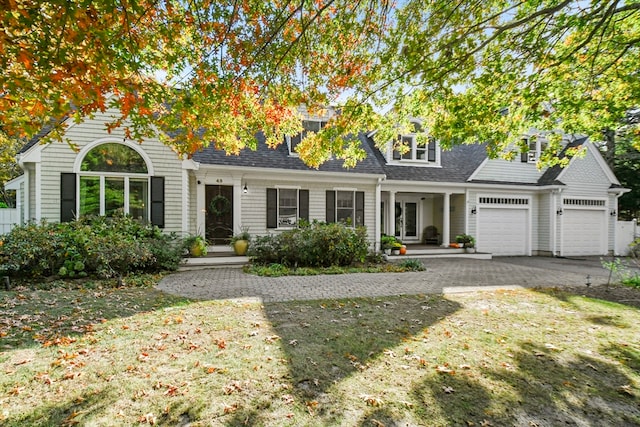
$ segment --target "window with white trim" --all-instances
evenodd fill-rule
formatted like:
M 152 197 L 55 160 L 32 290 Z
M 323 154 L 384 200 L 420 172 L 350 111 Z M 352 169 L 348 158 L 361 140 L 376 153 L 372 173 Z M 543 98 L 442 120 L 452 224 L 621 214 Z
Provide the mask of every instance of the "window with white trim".
M 278 189 L 278 227 L 292 227 L 296 225 L 298 221 L 298 189 Z
M 413 121 L 414 132 L 408 134 L 398 135 L 398 142 L 392 148 L 391 160 L 398 163 L 407 162 L 413 162 L 427 164 L 437 164 L 439 160 L 438 151 L 438 143 L 433 137 L 417 136 L 422 130 L 421 124 Z M 398 145 L 406 148 L 401 149 Z
M 537 137 L 526 137 L 522 139 L 521 163 L 535 163 L 539 160 L 541 155 L 547 147 L 547 142 L 545 139 Z
M 295 150 L 298 144 L 304 140 L 309 133 L 317 133 L 321 131 L 327 124 L 327 120 L 319 120 L 310 119 L 306 120 L 303 120 L 302 124 L 303 126 L 303 131 L 295 135 L 285 137 L 289 150 L 289 154 L 295 156 L 299 155 Z
M 364 224 L 364 192 L 352 190 L 328 190 L 326 193 L 326 222 L 330 223 L 337 222 L 341 222 L 350 225 L 360 226 Z
M 267 228 L 290 228 L 298 226 L 301 220 L 309 220 L 309 190 L 293 188 L 267 188 Z
M 149 220 L 149 176 L 146 162 L 138 152 L 129 146 L 117 143 L 105 143 L 95 147 L 88 152 L 82 161 L 79 174 L 79 215 L 98 215 L 113 216 L 118 210 L 137 219 Z

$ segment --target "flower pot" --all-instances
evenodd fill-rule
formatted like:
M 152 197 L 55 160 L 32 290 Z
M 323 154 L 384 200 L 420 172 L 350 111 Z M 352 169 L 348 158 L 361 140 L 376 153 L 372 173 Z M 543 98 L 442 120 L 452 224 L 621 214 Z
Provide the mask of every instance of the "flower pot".
M 384 249 L 383 250 L 384 254 L 386 255 L 390 255 L 391 253 L 391 248 L 386 248 Z
M 466 253 L 476 253 L 476 251 L 475 247 L 466 247 L 465 250 Z
M 190 255 L 194 257 L 200 257 L 204 255 L 204 245 L 200 243 L 194 243 L 189 249 Z
M 233 248 L 236 255 L 242 256 L 246 255 L 247 249 L 248 249 L 249 241 L 247 240 L 238 240 L 233 243 Z
M 404 245 L 400 247 L 399 251 L 400 255 L 405 255 L 407 251 L 407 249 L 405 245 Z

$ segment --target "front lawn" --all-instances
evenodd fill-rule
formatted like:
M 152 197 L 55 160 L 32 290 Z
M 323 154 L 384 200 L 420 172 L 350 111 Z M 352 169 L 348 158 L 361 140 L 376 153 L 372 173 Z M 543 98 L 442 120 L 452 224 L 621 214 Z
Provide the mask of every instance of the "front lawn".
M 438 296 L 409 296 L 343 300 L 265 303 L 256 300 L 194 301 L 173 297 L 148 288 L 75 290 L 69 289 L 1 291 L 0 298 L 0 423 L 5 426 L 96 425 L 254 425 L 363 426 L 399 425 L 462 426 L 640 425 L 640 292 L 629 288 L 606 293 L 604 288 L 579 292 L 600 292 L 608 299 L 599 299 L 553 290 L 524 290 Z

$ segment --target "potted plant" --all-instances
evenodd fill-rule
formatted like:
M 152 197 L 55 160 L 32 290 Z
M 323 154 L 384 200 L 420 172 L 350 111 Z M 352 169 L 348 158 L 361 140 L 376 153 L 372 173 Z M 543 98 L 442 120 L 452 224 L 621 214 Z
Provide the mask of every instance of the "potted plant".
M 465 248 L 467 252 L 475 252 L 475 239 L 473 236 L 466 234 L 461 234 L 456 236 L 456 241 L 461 247 Z
M 390 236 L 383 234 L 381 237 L 381 248 L 382 250 L 386 255 L 390 255 L 393 248 L 394 243 L 396 242 L 396 238 L 394 236 Z
M 207 243 L 204 237 L 198 234 L 199 235 L 190 235 L 186 237 L 183 241 L 183 247 L 188 251 L 190 255 L 194 257 L 198 257 L 203 256 L 207 254 Z
M 403 246 L 401 241 L 397 239 L 396 239 L 394 243 L 392 245 L 391 251 L 392 255 L 399 255 L 402 247 Z
M 235 255 L 244 256 L 248 249 L 250 239 L 251 239 L 250 233 L 248 232 L 248 228 L 242 228 L 241 231 L 233 236 L 230 241 L 230 245 L 233 247 Z

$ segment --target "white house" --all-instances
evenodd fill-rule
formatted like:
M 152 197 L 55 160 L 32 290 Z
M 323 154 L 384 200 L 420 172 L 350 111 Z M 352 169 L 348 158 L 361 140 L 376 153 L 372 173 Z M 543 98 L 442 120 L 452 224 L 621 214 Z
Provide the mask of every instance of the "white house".
M 269 149 L 259 135 L 257 151 L 245 150 L 238 156 L 228 156 L 222 151 L 209 147 L 185 160 L 157 140 L 147 140 L 142 145 L 126 139 L 121 129 L 107 133 L 104 126 L 118 113 L 114 109 L 78 124 L 68 121 L 66 135 L 80 150 L 75 152 L 67 143 L 38 144 L 46 129 L 30 141 L 20 152 L 19 162 L 25 173 L 10 184 L 17 189 L 22 222 L 33 220 L 68 221 L 79 215 L 92 214 L 108 215 L 118 209 L 177 233 L 204 233 L 213 244 L 224 244 L 233 233 L 248 227 L 253 235 L 278 232 L 295 226 L 300 220 L 343 221 L 367 227 L 371 242 L 378 242 L 382 233 L 396 235 L 406 243 L 424 243 L 426 227 L 435 226 L 440 236 L 430 242 L 446 246 L 457 234 L 466 233 L 476 237 L 478 250 L 500 255 L 604 255 L 614 250 L 618 199 L 625 191 L 595 147 L 583 139 L 566 140 L 568 147 L 584 145 L 587 154 L 572 159 L 566 168 L 555 167 L 539 171 L 534 164 L 542 147 L 534 145 L 515 162 L 487 158 L 484 145 L 461 145 L 444 152 L 435 141 L 420 145 L 413 135 L 401 136 L 410 148 L 408 152 L 380 151 L 374 145 L 375 134 L 358 134 L 367 157 L 352 169 L 344 169 L 340 160 L 330 160 L 316 170 L 305 166 L 293 150 L 304 135 L 292 136 L 275 149 Z M 304 127 L 310 130 L 322 127 L 323 118 L 305 120 Z

